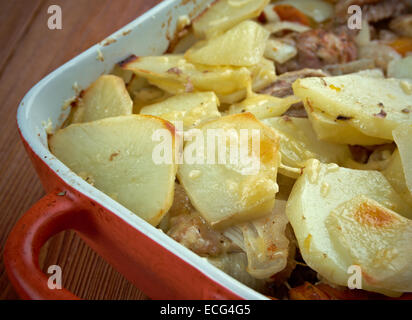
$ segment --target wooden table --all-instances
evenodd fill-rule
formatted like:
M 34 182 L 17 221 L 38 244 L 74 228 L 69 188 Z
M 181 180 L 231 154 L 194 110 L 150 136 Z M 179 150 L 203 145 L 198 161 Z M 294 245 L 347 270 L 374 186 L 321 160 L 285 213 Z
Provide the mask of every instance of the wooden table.
M 19 0 L 1 0 L 0 5 L 0 41 L 1 45 L 0 56 L 0 178 L 0 299 L 14 299 L 18 298 L 8 280 L 2 259 L 4 245 L 9 232 L 17 220 L 27 209 L 44 195 L 41 184 L 26 155 L 19 137 L 16 124 L 16 113 L 19 102 L 30 88 L 50 72 L 94 44 L 102 40 L 115 31 L 161 1 L 159 0 Z M 63 285 L 83 299 L 145 299 L 144 295 L 132 285 L 89 248 L 85 244 L 74 232 L 63 232 L 50 239 L 41 252 L 40 263 L 44 271 L 52 264 L 61 265 L 63 272 Z M 54 4 L 59 5 L 62 9 L 63 30 L 48 30 L 47 23 L 49 16 L 47 9 Z

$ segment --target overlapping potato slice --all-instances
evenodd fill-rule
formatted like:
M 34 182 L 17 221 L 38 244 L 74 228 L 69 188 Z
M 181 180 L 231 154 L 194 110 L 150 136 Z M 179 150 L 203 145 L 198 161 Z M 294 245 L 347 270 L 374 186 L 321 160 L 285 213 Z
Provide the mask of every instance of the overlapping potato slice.
M 179 166 L 178 177 L 196 209 L 201 213 L 205 220 L 215 227 L 226 227 L 238 222 L 255 219 L 265 215 L 272 211 L 278 187 L 276 183 L 277 168 L 279 164 L 279 139 L 273 130 L 265 126 L 250 113 L 225 116 L 217 120 L 208 122 L 200 126 L 198 131 L 193 133 L 192 141 L 187 141 L 184 150 L 184 163 Z M 203 142 L 204 147 L 199 150 L 199 142 Z M 188 157 L 199 157 L 192 160 Z M 214 145 L 211 141 L 215 141 Z
M 264 58 L 257 64 L 246 68 L 250 71 L 251 77 L 251 90 L 257 92 L 265 88 L 275 81 L 277 79 L 274 62 L 267 59 Z M 233 93 L 226 95 L 218 95 L 220 102 L 229 104 L 233 104 L 238 102 L 246 98 L 248 90 L 248 86 L 243 89 Z
M 340 145 L 318 140 L 309 120 L 305 118 L 277 117 L 263 120 L 263 123 L 275 129 L 280 137 L 280 147 L 282 163 L 287 166 L 295 168 L 303 168 L 306 161 L 313 158 L 325 163 L 332 163 L 341 164 L 351 157 L 350 149 L 345 145 Z
M 310 108 L 309 102 L 305 104 L 306 111 L 318 138 L 321 140 L 339 144 L 360 145 L 368 146 L 369 145 L 376 145 L 388 143 L 391 141 L 389 140 L 368 136 L 363 133 L 356 128 L 347 123 L 347 119 L 343 118 L 337 119 L 329 116 L 325 113 L 315 108 Z
M 269 0 L 215 0 L 210 7 L 192 22 L 194 32 L 197 37 L 202 37 L 211 38 L 231 28 L 237 24 L 245 20 L 259 16 L 263 9 L 269 2 Z
M 174 96 L 162 102 L 147 106 L 141 109 L 140 113 L 144 114 L 157 116 L 173 123 L 179 121 L 183 122 L 184 129 L 186 130 L 191 127 L 196 126 L 206 121 L 215 119 L 221 116 L 218 110 L 219 102 L 217 96 L 212 92 L 199 92 L 197 93 L 187 93 Z
M 293 85 L 294 93 L 304 101 L 306 107 L 309 112 L 314 109 L 322 111 L 329 117 L 339 120 L 344 119 L 345 123 L 359 131 L 365 135 L 382 139 L 393 140 L 392 131 L 400 124 L 404 122 L 412 123 L 412 113 L 402 111 L 412 104 L 412 93 L 407 90 L 407 81 L 396 79 L 383 79 L 350 74 L 341 76 L 332 77 L 299 79 Z
M 279 116 L 286 112 L 292 105 L 300 101 L 300 99 L 294 96 L 284 97 L 286 98 L 280 98 L 268 95 L 262 94 L 251 94 L 246 99 L 239 103 L 232 105 L 229 110 L 229 114 L 234 114 L 238 113 L 249 112 L 259 119 L 264 119 Z
M 302 256 L 307 264 L 330 282 L 340 285 L 347 286 L 349 277 L 347 259 L 350 254 L 349 251 L 336 248 L 329 231 L 331 227 L 325 222 L 330 215 L 353 199 L 360 196 L 376 201 L 381 205 L 408 218 L 412 218 L 412 213 L 411 209 L 396 192 L 382 174 L 377 171 L 365 171 L 342 168 L 332 164 L 323 164 L 313 158 L 307 162 L 302 175 L 296 182 L 287 203 L 286 213 L 295 233 Z M 382 288 L 369 283 L 365 288 L 372 291 L 388 293 L 398 290 L 395 286 Z M 386 265 L 381 267 L 390 273 L 392 266 Z M 377 256 L 383 252 L 369 251 L 368 256 L 373 254 Z M 374 273 L 368 276 L 375 277 Z M 382 232 L 382 237 L 387 236 Z M 405 248 L 399 248 L 401 252 Z M 352 264 L 358 264 L 354 260 Z M 400 228 L 399 233 L 404 231 Z M 380 221 L 377 216 L 376 221 Z M 364 246 L 359 243 L 359 247 Z
M 394 139 L 396 144 L 397 144 L 401 160 L 407 187 L 412 195 L 412 140 L 411 142 L 412 136 L 412 123 L 405 123 L 396 128 L 393 132 Z
M 154 117 L 142 115 L 131 115 L 104 119 L 92 122 L 71 125 L 60 130 L 49 139 L 49 146 L 52 153 L 67 166 L 77 174 L 142 218 L 156 226 L 172 205 L 176 166 L 172 155 L 170 164 L 156 164 L 152 158 L 152 153 L 158 142 L 152 140 L 152 134 L 157 130 L 163 130 L 170 133 L 172 146 L 170 150 L 174 154 L 175 139 L 173 126 L 167 121 Z
M 127 91 L 123 80 L 119 77 L 112 75 L 102 75 L 89 87 L 81 94 L 78 104 L 72 111 L 71 119 L 71 123 L 76 123 L 93 121 L 116 116 L 128 115 L 132 113 L 133 103 Z
M 382 172 L 395 190 L 399 193 L 408 204 L 412 207 L 412 194 L 411 190 L 407 186 L 404 172 L 404 168 L 402 162 L 399 152 L 399 150 L 395 150 L 392 155 L 390 160 L 386 168 Z
M 369 290 L 385 292 L 387 290 L 398 292 L 412 292 L 412 250 L 411 246 L 412 240 L 412 221 L 383 206 L 376 201 L 362 196 L 358 196 L 340 205 L 332 211 L 325 221 L 326 226 L 332 243 L 346 267 L 356 265 L 361 266 L 362 288 Z
M 266 41 L 269 36 L 269 32 L 256 22 L 250 21 L 244 21 L 223 34 L 209 40 L 201 41 L 196 44 L 185 53 L 185 58 L 189 61 L 196 64 L 211 65 L 217 66 L 221 65 L 234 66 L 251 66 L 259 63 L 262 58 L 265 51 Z
M 184 59 L 182 55 L 165 55 L 163 56 L 157 56 L 137 57 L 122 65 L 124 69 L 131 70 L 140 76 L 148 79 L 150 83 L 172 94 L 176 94 L 195 91 L 213 91 L 218 95 L 227 95 L 246 88 L 250 80 L 250 72 L 247 68 L 241 67 L 223 67 L 195 65 L 188 62 Z

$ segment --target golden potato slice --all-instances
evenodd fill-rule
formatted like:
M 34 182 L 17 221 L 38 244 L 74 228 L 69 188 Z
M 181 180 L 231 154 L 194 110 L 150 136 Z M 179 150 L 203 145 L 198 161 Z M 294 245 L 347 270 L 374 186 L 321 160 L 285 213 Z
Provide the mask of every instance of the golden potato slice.
M 332 244 L 336 249 L 339 257 L 347 268 L 352 265 L 356 265 L 361 268 L 362 284 L 363 289 L 380 292 L 388 290 L 398 292 L 412 292 L 412 256 L 411 252 L 412 234 L 412 221 L 386 208 L 376 201 L 367 198 L 363 196 L 359 196 L 335 208 L 326 219 L 325 222 Z
M 231 114 L 241 113 L 245 112 L 249 112 L 259 119 L 264 119 L 279 116 L 286 112 L 292 105 L 300 101 L 300 99 L 294 96 L 284 97 L 286 98 L 280 98 L 268 95 L 262 94 L 252 94 L 241 102 L 236 104 L 234 104 L 230 107 L 229 112 Z
M 237 24 L 245 20 L 259 16 L 263 9 L 269 2 L 269 0 L 215 0 L 209 8 L 195 19 L 192 22 L 194 32 L 197 37 L 202 38 L 204 37 L 211 38 L 231 28 Z
M 258 64 L 248 67 L 251 75 L 251 87 L 254 92 L 257 92 L 267 87 L 277 79 L 274 62 L 267 59 L 263 58 Z M 236 103 L 246 98 L 247 94 L 247 88 L 243 89 L 228 95 L 217 94 L 221 103 L 232 104 Z
M 132 114 L 133 103 L 127 91 L 123 80 L 119 77 L 112 75 L 102 75 L 90 86 L 81 94 L 78 105 L 73 111 L 72 123 L 88 122 L 106 118 Z
M 80 124 L 74 124 L 60 130 L 49 139 L 49 146 L 52 153 L 74 172 L 133 212 L 153 225 L 157 225 L 172 205 L 176 168 L 173 155 L 170 164 L 156 164 L 152 158 L 152 153 L 158 142 L 152 140 L 152 134 L 157 130 L 164 130 L 171 133 L 171 151 L 174 155 L 175 142 L 173 126 L 168 122 L 155 117 L 140 115 L 130 115 L 111 118 Z
M 213 91 L 218 95 L 225 95 L 233 93 L 246 88 L 250 81 L 250 72 L 247 68 L 206 66 L 195 65 L 188 62 L 184 59 L 182 55 L 166 55 L 154 57 L 136 57 L 123 64 L 124 69 L 131 70 L 141 77 L 148 79 L 150 83 L 172 94 L 176 94 L 197 91 Z
M 335 163 L 340 165 L 350 158 L 351 154 L 349 148 L 345 145 L 340 145 L 318 140 L 309 120 L 305 118 L 278 117 L 263 120 L 263 123 L 274 129 L 280 137 L 280 147 L 282 163 L 290 167 L 299 168 L 303 168 L 306 161 L 313 158 L 325 163 Z
M 265 126 L 250 113 L 225 116 L 216 120 L 208 122 L 200 126 L 198 131 L 191 141 L 186 142 L 184 150 L 185 162 L 179 166 L 178 177 L 195 207 L 210 224 L 215 227 L 226 227 L 235 223 L 254 219 L 270 213 L 274 207 L 275 195 L 278 190 L 276 182 L 277 168 L 279 164 L 279 139 L 272 129 Z M 203 142 L 204 148 L 198 148 L 199 142 Z M 187 156 L 191 155 L 198 159 L 191 159 Z M 261 137 L 257 141 L 256 132 Z M 215 141 L 214 145 L 211 141 Z
M 378 203 L 395 212 L 408 218 L 412 217 L 411 209 L 392 187 L 383 175 L 377 171 L 368 171 L 348 169 L 331 164 L 323 164 L 313 158 L 307 162 L 302 174 L 296 182 L 289 197 L 286 209 L 286 213 L 295 233 L 303 259 L 309 266 L 323 277 L 332 283 L 344 286 L 348 285 L 348 266 L 343 257 L 344 253 L 350 255 L 347 251 L 342 252 L 337 249 L 331 239 L 326 220 L 336 208 L 359 196 L 363 196 Z M 382 288 L 368 287 L 367 290 L 386 293 Z M 390 291 L 394 288 L 384 288 Z
M 412 123 L 405 123 L 396 128 L 393 132 L 394 139 L 396 144 L 397 144 L 401 160 L 407 187 L 412 195 L 412 140 L 411 142 L 412 136 Z
M 223 34 L 205 41 L 199 42 L 186 52 L 185 57 L 188 61 L 196 64 L 211 65 L 217 66 L 221 65 L 234 66 L 251 66 L 260 62 L 265 51 L 266 42 L 269 36 L 269 32 L 256 22 L 250 21 L 244 21 Z
M 158 103 L 147 106 L 141 109 L 141 114 L 153 115 L 172 122 L 179 121 L 183 122 L 184 129 L 186 130 L 191 127 L 196 126 L 206 121 L 212 120 L 221 116 L 218 110 L 219 102 L 217 96 L 212 92 L 200 92 L 196 93 L 189 93 L 177 95 Z
M 347 123 L 347 118 L 342 118 L 338 119 L 330 117 L 321 111 L 311 107 L 309 100 L 307 100 L 304 104 L 309 118 L 318 138 L 325 141 L 338 144 L 361 145 L 367 146 L 370 145 L 378 145 L 388 143 L 392 141 L 366 135 L 357 129 Z
M 393 140 L 392 131 L 400 124 L 404 122 L 412 123 L 412 114 L 402 111 L 412 104 L 412 91 L 407 90 L 408 84 L 406 81 L 397 79 L 382 79 L 351 74 L 341 76 L 332 77 L 299 79 L 293 85 L 294 93 L 304 101 L 308 108 L 324 111 L 327 116 L 332 117 L 337 120 L 341 119 L 345 119 L 345 123 L 356 129 L 366 135 L 382 139 Z

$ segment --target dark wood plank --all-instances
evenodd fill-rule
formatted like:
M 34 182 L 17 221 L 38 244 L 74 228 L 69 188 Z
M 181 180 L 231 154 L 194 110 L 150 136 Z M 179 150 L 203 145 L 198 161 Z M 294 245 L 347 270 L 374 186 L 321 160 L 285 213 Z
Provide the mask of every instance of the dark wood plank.
M 7 43 L 11 47 L 0 53 L 0 66 L 4 64 L 0 74 L 0 118 L 2 122 L 0 130 L 0 253 L 2 258 L 4 244 L 8 234 L 19 217 L 36 201 L 41 198 L 44 193 L 40 183 L 24 151 L 19 138 L 15 120 L 17 107 L 24 94 L 37 82 L 51 71 L 89 47 L 103 39 L 159 2 L 158 0 L 49 0 L 0 1 L 0 19 L 2 26 L 0 33 L 0 43 Z M 40 262 L 44 270 L 52 264 L 61 265 L 63 272 L 63 284 L 84 299 L 141 299 L 145 296 L 135 288 L 90 249 L 73 232 L 63 232 L 50 240 L 42 250 Z M 50 31 L 47 27 L 47 7 L 52 4 L 61 5 L 63 16 L 63 30 Z M 13 299 L 17 298 L 5 274 L 3 262 L 1 257 L 0 262 L 0 299 Z M 23 25 L 16 29 L 21 21 Z

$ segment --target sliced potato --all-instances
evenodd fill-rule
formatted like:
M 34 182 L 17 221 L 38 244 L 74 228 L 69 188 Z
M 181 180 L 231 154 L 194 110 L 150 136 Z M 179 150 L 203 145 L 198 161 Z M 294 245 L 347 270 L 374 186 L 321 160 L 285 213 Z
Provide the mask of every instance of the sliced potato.
M 206 37 L 207 38 L 211 38 L 231 28 L 237 24 L 245 20 L 259 16 L 263 9 L 269 2 L 269 0 L 216 0 L 208 9 L 196 18 L 192 22 L 195 35 L 200 38 Z
M 195 65 L 188 62 L 180 55 L 166 55 L 153 57 L 152 56 L 140 57 L 123 64 L 123 68 L 127 70 L 131 70 L 141 77 L 148 79 L 150 83 L 172 94 L 176 94 L 195 91 L 213 91 L 218 95 L 225 95 L 233 93 L 246 88 L 250 81 L 250 72 L 247 68 L 206 66 Z
M 346 257 L 350 254 L 345 250 L 338 250 L 332 241 L 326 220 L 336 208 L 359 196 L 363 196 L 371 200 L 377 201 L 379 204 L 408 218 L 412 218 L 412 213 L 411 209 L 396 192 L 382 174 L 377 171 L 367 171 L 348 169 L 329 164 L 323 164 L 313 158 L 307 162 L 302 174 L 295 184 L 289 197 L 286 209 L 286 213 L 294 230 L 303 259 L 309 266 L 330 282 L 338 285 L 347 286 L 348 282 L 348 267 Z M 388 290 L 396 291 L 395 287 L 387 288 L 373 287 L 368 285 L 365 289 L 378 292 L 388 293 Z M 389 264 L 382 267 L 389 270 Z
M 300 101 L 300 99 L 294 96 L 284 97 L 286 98 L 280 98 L 268 95 L 260 94 L 252 94 L 240 103 L 235 104 L 230 107 L 229 112 L 231 114 L 249 112 L 259 119 L 264 119 L 282 115 L 284 113 L 294 104 Z
M 276 80 L 277 76 L 276 75 L 275 66 L 273 61 L 263 58 L 258 64 L 248 67 L 251 74 L 251 88 L 255 93 L 267 87 Z M 243 89 L 228 95 L 218 95 L 220 102 L 228 104 L 233 104 L 238 102 L 246 98 L 247 94 L 247 88 Z
M 122 79 L 113 75 L 102 75 L 88 88 L 83 92 L 79 100 L 78 106 L 73 111 L 72 123 L 88 122 L 106 118 L 132 114 L 133 103 L 127 91 L 124 83 Z
M 184 150 L 185 160 L 183 164 L 179 166 L 178 177 L 196 209 L 201 213 L 205 220 L 215 227 L 226 227 L 239 222 L 255 219 L 270 213 L 274 207 L 275 195 L 278 190 L 276 182 L 277 168 L 279 164 L 279 139 L 273 130 L 265 126 L 250 113 L 225 116 L 219 119 L 205 123 L 199 127 L 200 131 L 196 138 L 191 141 L 186 142 Z M 203 156 L 201 152 L 199 161 L 188 161 L 188 154 L 194 153 L 193 149 L 199 144 L 199 135 L 203 141 L 204 137 L 212 134 L 212 130 L 222 130 L 216 131 L 218 139 L 211 139 L 219 141 L 214 145 L 206 141 Z M 242 155 L 247 146 L 250 162 Z M 258 142 L 253 131 L 258 131 L 260 138 Z M 218 152 L 221 145 L 226 146 L 225 150 Z M 232 152 L 238 152 L 236 156 L 231 155 Z M 242 136 L 246 132 L 246 141 Z M 253 144 L 260 149 L 253 148 Z
M 171 94 L 153 85 L 148 86 L 143 88 L 139 90 L 134 92 L 133 105 L 133 113 L 138 114 L 143 107 L 158 103 L 160 103 L 164 101 L 172 96 Z
M 346 123 L 346 118 L 338 119 L 326 115 L 326 113 L 311 107 L 307 101 L 304 105 L 314 130 L 316 133 L 319 139 L 333 143 L 355 145 L 362 145 L 366 146 L 384 144 L 392 141 L 379 138 L 368 136 L 352 126 Z
M 265 43 L 269 36 L 269 32 L 256 22 L 250 21 L 244 21 L 221 35 L 198 43 L 186 52 L 185 57 L 188 61 L 197 64 L 210 65 L 217 66 L 221 65 L 234 66 L 251 66 L 260 62 L 263 57 L 265 49 Z
M 197 93 L 191 93 L 181 94 L 170 98 L 162 102 L 143 107 L 140 113 L 144 114 L 157 116 L 171 122 L 182 121 L 185 131 L 191 127 L 196 126 L 206 121 L 215 119 L 221 116 L 218 110 L 219 100 L 213 92 L 199 92 Z
M 173 155 L 171 164 L 156 164 L 152 158 L 152 153 L 158 142 L 152 140 L 152 134 L 157 130 L 165 130 L 170 131 L 172 144 L 170 152 L 174 153 L 175 138 L 173 126 L 168 122 L 155 117 L 140 115 L 130 115 L 111 118 L 80 124 L 74 124 L 60 130 L 49 139 L 49 146 L 52 153 L 73 171 L 80 176 L 133 212 L 153 225 L 157 225 L 172 205 L 176 168 Z
M 129 94 L 132 99 L 134 99 L 137 93 L 141 91 L 143 89 L 150 87 L 150 85 L 147 80 L 143 77 L 138 76 L 131 71 L 129 70 L 121 69 L 127 72 L 131 72 L 132 76 L 126 87 Z
M 395 190 L 397 191 L 399 195 L 403 197 L 408 204 L 412 207 L 412 193 L 408 187 L 406 183 L 405 175 L 404 173 L 404 169 L 402 165 L 402 161 L 399 152 L 399 150 L 395 150 L 386 168 L 382 172 Z
M 263 123 L 275 129 L 280 138 L 280 147 L 282 163 L 288 166 L 296 168 L 303 168 L 306 161 L 313 158 L 325 163 L 332 163 L 341 164 L 351 157 L 350 149 L 345 145 L 340 145 L 318 140 L 309 120 L 304 118 L 277 117 L 263 120 Z
M 412 136 L 412 123 L 405 123 L 396 128 L 393 133 L 394 138 L 398 148 L 401 160 L 405 178 L 407 186 L 412 195 L 412 140 L 411 142 Z
M 264 54 L 265 57 L 274 61 L 278 63 L 282 64 L 293 58 L 297 55 L 297 50 L 295 46 L 286 43 L 280 40 L 274 39 L 269 39 L 266 44 L 266 46 Z
M 386 208 L 376 201 L 363 196 L 359 196 L 335 208 L 326 219 L 325 222 L 331 241 L 343 263 L 348 267 L 352 265 L 357 265 L 361 267 L 362 277 L 362 288 L 384 293 L 388 290 L 398 292 L 412 292 L 412 256 L 411 252 L 412 234 L 412 221 Z
M 293 85 L 294 93 L 303 100 L 307 108 L 320 110 L 325 112 L 327 116 L 333 117 L 337 120 L 341 119 L 345 119 L 345 123 L 356 129 L 366 135 L 382 139 L 393 140 L 392 131 L 400 124 L 404 122 L 412 123 L 412 117 L 411 113 L 401 112 L 412 103 L 412 92 L 405 91 L 403 80 L 395 79 L 383 79 L 350 74 L 346 75 L 333 77 L 298 79 Z

